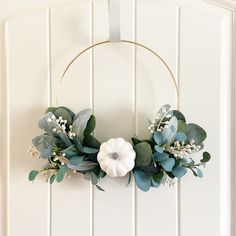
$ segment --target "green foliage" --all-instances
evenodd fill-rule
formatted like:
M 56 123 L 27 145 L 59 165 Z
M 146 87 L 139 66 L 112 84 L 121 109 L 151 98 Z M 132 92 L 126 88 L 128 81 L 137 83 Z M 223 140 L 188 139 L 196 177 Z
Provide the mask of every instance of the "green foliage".
M 190 123 L 192 124 L 188 124 L 188 129 L 187 134 L 186 134 L 189 141 L 194 140 L 196 145 L 199 145 L 200 144 L 206 139 L 207 135 L 204 129 L 199 126 L 196 124 Z
M 134 149 L 136 153 L 136 166 L 145 166 L 149 165 L 152 159 L 152 150 L 150 144 L 149 144 L 145 142 L 141 142 L 134 146 Z
M 96 149 L 99 149 L 101 144 L 95 137 L 89 134 L 89 135 L 84 136 L 83 143 L 84 146 Z
M 64 178 L 66 173 L 70 170 L 69 169 L 67 166 L 60 166 L 60 168 L 57 172 L 56 178 L 57 182 L 59 182 L 63 181 Z
M 184 116 L 179 110 L 173 110 L 169 104 L 162 106 L 153 120 L 149 122 L 149 129 L 151 134 L 149 139 L 140 139 L 136 137 L 132 137 L 133 148 L 136 154 L 134 169 L 129 173 L 128 184 L 130 181 L 133 173 L 136 185 L 143 191 L 147 191 L 152 187 L 159 187 L 161 183 L 165 182 L 166 178 L 181 178 L 186 175 L 188 169 L 192 171 L 193 175 L 200 178 L 204 175 L 199 167 L 205 167 L 206 163 L 210 161 L 211 157 L 208 152 L 204 152 L 201 160 L 198 164 L 192 159 L 191 154 L 200 151 L 204 146 L 204 141 L 207 136 L 205 130 L 198 125 L 193 123 L 187 124 Z M 34 146 L 40 153 L 41 157 L 47 160 L 47 164 L 40 172 L 36 170 L 32 170 L 29 174 L 28 179 L 33 182 L 38 174 L 42 171 L 46 176 L 51 185 L 55 180 L 60 183 L 64 179 L 66 174 L 70 171 L 83 173 L 86 179 L 89 179 L 94 186 L 100 191 L 104 191 L 98 184 L 100 180 L 106 176 L 98 162 L 97 157 L 101 144 L 96 138 L 92 135 L 96 126 L 96 120 L 91 109 L 85 109 L 76 114 L 66 107 L 50 107 L 46 110 L 46 114 L 39 120 L 38 125 L 45 133 L 35 137 L 32 141 Z
M 178 123 L 177 118 L 173 116 L 170 120 L 168 126 L 169 127 L 165 129 L 164 128 L 162 132 L 163 138 L 163 143 L 166 144 L 171 143 L 173 140 L 176 134 L 177 130 Z
M 186 122 L 182 120 L 178 120 L 178 127 L 177 132 L 180 132 L 186 134 L 188 130 L 188 128 Z
M 87 123 L 87 125 L 84 131 L 84 136 L 89 135 L 94 131 L 96 124 L 96 120 L 94 115 L 91 115 Z
M 164 173 L 161 171 L 159 171 L 159 172 L 154 175 L 153 174 L 153 179 L 156 183 L 161 184 L 162 180 L 164 176 Z
M 56 176 L 57 175 L 53 175 L 50 177 L 50 181 L 49 179 L 50 184 L 53 184 L 54 180 L 55 182 Z
M 186 120 L 184 116 L 181 112 L 177 110 L 173 110 L 173 116 L 175 116 L 179 122 L 180 121 L 186 122 Z
M 72 118 L 69 112 L 65 109 L 61 107 L 60 107 L 56 109 L 54 113 L 54 114 L 57 118 L 62 117 L 63 120 L 67 120 L 67 125 L 71 125 L 72 123 Z
M 202 162 L 200 163 L 206 163 L 210 161 L 211 157 L 210 153 L 206 152 L 203 153 L 203 157 L 200 161 Z
M 40 172 L 36 170 L 32 170 L 29 174 L 28 178 L 30 182 L 31 181 L 34 181 L 37 176 L 39 173 Z
M 142 191 L 146 192 L 150 189 L 151 185 L 151 176 L 148 175 L 144 172 L 138 169 L 135 169 L 134 172 L 135 180 L 136 184 Z

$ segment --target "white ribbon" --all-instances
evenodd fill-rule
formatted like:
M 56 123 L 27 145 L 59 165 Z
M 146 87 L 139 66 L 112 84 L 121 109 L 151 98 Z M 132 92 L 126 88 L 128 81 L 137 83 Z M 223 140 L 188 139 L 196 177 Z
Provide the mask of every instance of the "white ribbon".
M 109 33 L 110 41 L 113 42 L 120 42 L 121 38 L 120 40 L 120 0 L 109 0 Z

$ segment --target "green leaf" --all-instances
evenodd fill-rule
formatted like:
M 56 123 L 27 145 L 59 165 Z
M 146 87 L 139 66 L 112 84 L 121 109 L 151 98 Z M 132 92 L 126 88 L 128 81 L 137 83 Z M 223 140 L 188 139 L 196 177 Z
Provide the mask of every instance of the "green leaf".
M 42 135 L 35 137 L 32 141 L 32 142 L 34 146 L 40 153 L 42 158 L 46 159 L 50 157 L 52 154 L 52 149 L 54 145 L 55 147 L 57 143 L 57 139 L 54 137 L 48 134 L 42 134 Z
M 68 112 L 72 118 L 72 121 L 75 115 L 75 113 L 68 108 L 64 106 L 60 106 L 59 108 L 62 108 Z
M 198 145 L 204 141 L 206 139 L 207 135 L 204 129 L 199 126 L 196 124 L 190 123 L 192 124 L 188 124 L 188 129 L 187 134 L 186 134 L 189 141 L 194 140 L 196 145 Z
M 52 175 L 50 178 L 50 184 L 52 184 L 56 178 L 56 175 Z
M 134 146 L 134 149 L 136 153 L 136 157 L 135 162 L 136 162 L 136 166 L 146 166 L 150 164 L 152 160 L 152 150 L 150 144 L 149 144 L 145 142 L 142 142 Z
M 173 113 L 170 105 L 169 104 L 165 104 L 167 105 L 162 106 L 158 112 L 156 116 L 156 122 L 159 127 L 161 121 L 168 115 L 172 116 Z
M 61 182 L 64 178 L 65 174 L 68 172 L 69 168 L 66 166 L 61 166 L 59 170 L 58 169 L 56 178 L 57 182 Z
M 91 115 L 87 123 L 87 125 L 84 131 L 84 137 L 85 135 L 89 135 L 94 131 L 96 124 L 96 120 L 94 115 Z
M 99 174 L 99 178 L 104 178 L 106 175 L 106 173 L 102 170 L 100 170 Z
M 181 166 L 176 166 L 178 167 L 173 168 L 172 172 L 174 175 L 175 176 L 178 178 L 181 178 L 187 173 L 187 169 L 185 167 Z
M 174 115 L 170 120 L 167 128 L 164 128 L 162 132 L 163 138 L 163 142 L 164 144 L 168 144 L 171 143 L 175 136 L 176 135 L 178 122 L 176 117 Z
M 164 176 L 164 173 L 161 171 L 159 172 L 153 176 L 153 180 L 157 183 L 160 184 Z
M 167 172 L 171 172 L 175 164 L 175 160 L 172 158 L 168 158 L 160 162 L 160 164 Z
M 163 136 L 161 132 L 159 132 L 159 131 L 154 134 L 154 139 L 157 145 L 162 145 L 164 140 L 163 141 Z
M 34 170 L 33 170 L 29 173 L 28 180 L 30 181 L 34 181 L 39 172 L 40 171 Z
M 97 185 L 98 181 L 98 176 L 97 178 L 96 174 L 92 171 L 85 173 L 85 178 L 90 180 L 91 181 L 93 185 Z
M 101 144 L 95 137 L 89 134 L 90 135 L 86 135 L 83 140 L 83 145 L 91 148 L 99 149 Z
M 203 173 L 202 170 L 198 169 L 200 168 L 195 168 L 197 169 L 197 174 L 199 178 L 202 178 L 203 177 Z
M 176 140 L 180 142 L 184 141 L 188 138 L 187 137 L 184 133 L 180 132 L 177 132 L 175 137 L 175 141 Z
M 79 163 L 80 164 L 75 165 L 68 163 L 67 166 L 71 169 L 79 171 L 88 171 L 93 169 L 98 166 L 98 163 L 93 162 L 89 161 L 83 161 Z
M 173 116 L 175 116 L 176 117 L 178 121 L 184 121 L 185 123 L 186 120 L 184 116 L 181 112 L 177 110 L 173 110 Z
M 87 154 L 93 154 L 98 153 L 99 150 L 94 148 L 87 147 L 83 147 L 83 152 Z
M 59 107 L 59 109 L 58 107 L 54 113 L 54 115 L 58 118 L 61 116 L 63 120 L 67 120 L 67 124 L 70 125 L 72 124 L 72 118 L 69 112 L 65 109 L 61 107 Z
M 45 114 L 50 113 L 48 112 L 54 113 L 56 111 L 57 107 L 48 107 L 46 111 L 45 110 Z
M 134 137 L 131 138 L 133 145 L 136 145 L 142 142 L 142 141 Z
M 188 130 L 188 128 L 186 122 L 182 120 L 178 120 L 178 125 L 177 132 L 180 132 L 186 134 Z
M 140 170 L 136 170 L 138 169 L 134 170 L 135 181 L 137 186 L 143 191 L 146 192 L 150 189 L 151 185 L 151 176 L 148 175 L 144 172 Z
M 72 132 L 74 132 L 77 137 L 78 138 L 82 140 L 82 139 L 84 135 L 84 130 L 86 129 L 87 123 L 89 119 L 89 117 L 85 114 L 78 116 L 74 121 L 72 125 Z
M 203 153 L 203 158 L 200 160 L 202 164 L 203 163 L 208 163 L 206 162 L 210 161 L 211 157 L 210 153 L 206 152 Z
M 75 146 L 73 145 L 72 145 L 66 149 L 59 151 L 62 153 L 64 153 L 67 158 L 72 158 L 70 157 L 78 156 L 79 155 L 77 150 Z
M 98 185 L 95 185 L 98 190 L 105 192 L 105 190 Z
M 84 158 L 84 156 L 74 156 L 69 160 L 69 164 L 75 166 L 79 165 L 83 160 Z
M 159 162 L 164 160 L 168 158 L 169 158 L 170 154 L 169 156 L 169 153 L 164 152 L 160 153 L 161 152 L 155 152 L 153 155 L 153 160 L 154 158 L 155 162 Z

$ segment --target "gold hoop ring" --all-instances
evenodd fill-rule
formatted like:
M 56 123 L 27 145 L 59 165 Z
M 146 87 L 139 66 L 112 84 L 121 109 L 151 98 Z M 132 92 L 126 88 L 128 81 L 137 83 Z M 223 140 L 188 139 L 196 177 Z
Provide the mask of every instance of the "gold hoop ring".
M 170 68 L 164 59 L 157 53 L 150 48 L 140 43 L 128 40 L 121 40 L 121 43 L 125 43 L 134 45 L 145 49 L 154 55 L 158 60 L 162 62 L 162 63 L 165 67 L 171 76 L 172 82 L 174 83 L 175 91 L 176 89 L 177 99 L 179 96 L 178 86 L 175 77 L 172 72 Z M 66 67 L 58 83 L 56 97 L 56 103 L 58 106 L 58 92 L 62 81 L 66 73 L 72 64 L 82 55 L 89 50 L 96 47 L 100 45 L 111 43 L 113 43 L 112 42 L 108 40 L 106 41 L 102 41 L 92 45 L 86 48 L 77 54 L 69 63 Z

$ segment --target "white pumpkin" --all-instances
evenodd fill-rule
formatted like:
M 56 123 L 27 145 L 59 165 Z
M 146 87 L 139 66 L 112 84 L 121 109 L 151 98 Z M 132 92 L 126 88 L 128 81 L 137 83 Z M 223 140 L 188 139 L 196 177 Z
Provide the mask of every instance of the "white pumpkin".
M 112 138 L 108 140 L 108 141 L 101 144 L 99 152 L 97 158 L 101 168 L 108 176 L 113 177 L 120 177 L 124 176 L 130 171 L 134 168 L 135 162 L 135 158 L 136 154 L 132 146 L 129 142 L 127 142 L 122 138 Z

